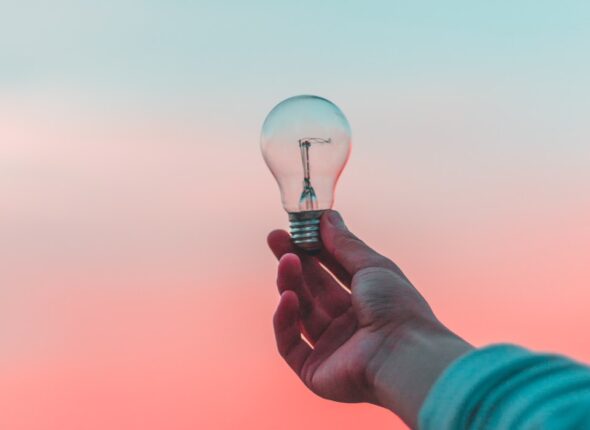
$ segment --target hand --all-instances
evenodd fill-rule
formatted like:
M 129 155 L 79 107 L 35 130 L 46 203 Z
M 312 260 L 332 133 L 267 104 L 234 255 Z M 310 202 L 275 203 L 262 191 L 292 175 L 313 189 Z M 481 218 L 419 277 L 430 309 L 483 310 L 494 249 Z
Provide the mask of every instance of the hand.
M 339 214 L 328 210 L 321 218 L 321 231 L 323 248 L 317 256 L 306 255 L 294 245 L 285 231 L 277 230 L 268 235 L 268 244 L 279 260 L 277 284 L 281 296 L 274 318 L 274 326 L 279 352 L 308 388 L 322 397 L 342 402 L 368 402 L 390 408 L 410 425 L 414 427 L 419 408 L 431 385 L 441 372 L 455 358 L 471 347 L 451 333 L 437 320 L 427 303 L 395 264 L 370 248 L 348 231 Z M 422 353 L 430 353 L 432 362 L 426 361 Z M 321 266 L 323 265 L 337 278 L 339 283 Z M 412 392 L 399 392 L 407 387 Z M 348 288 L 351 292 L 340 286 L 339 282 Z

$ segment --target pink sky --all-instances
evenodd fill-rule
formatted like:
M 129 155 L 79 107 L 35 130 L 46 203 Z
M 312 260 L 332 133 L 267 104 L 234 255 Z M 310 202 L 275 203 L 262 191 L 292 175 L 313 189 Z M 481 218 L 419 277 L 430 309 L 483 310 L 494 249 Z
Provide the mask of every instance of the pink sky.
M 362 425 L 403 428 L 392 414 L 368 405 L 340 405 L 317 398 L 301 385 L 276 353 L 270 321 L 277 298 L 274 287 L 275 263 L 265 245 L 265 235 L 271 228 L 287 226 L 276 187 L 258 152 L 256 126 L 234 131 L 171 118 L 119 118 L 66 108 L 41 115 L 33 107 L 3 108 L 0 155 L 2 161 L 1 244 L 2 270 L 1 293 L 0 427 L 8 429 L 253 428 L 356 428 Z M 396 152 L 385 147 L 379 156 L 367 130 L 358 130 L 351 160 L 338 189 L 336 205 L 353 231 L 401 265 L 446 323 L 476 345 L 502 341 L 517 342 L 533 348 L 562 352 L 588 362 L 590 349 L 579 331 L 590 323 L 587 257 L 590 245 L 588 175 L 580 160 L 563 151 L 551 157 L 536 153 L 530 158 L 511 148 L 469 148 L 467 137 L 448 140 L 459 125 L 443 121 L 436 132 L 418 130 L 406 124 L 392 139 Z M 436 122 L 426 108 L 421 121 Z

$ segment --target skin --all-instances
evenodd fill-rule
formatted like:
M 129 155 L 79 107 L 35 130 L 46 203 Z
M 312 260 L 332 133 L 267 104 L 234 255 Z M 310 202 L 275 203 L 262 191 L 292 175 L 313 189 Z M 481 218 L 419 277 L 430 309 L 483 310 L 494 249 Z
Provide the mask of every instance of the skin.
M 328 211 L 322 215 L 320 229 L 324 246 L 318 255 L 310 256 L 293 245 L 287 232 L 280 230 L 272 231 L 268 237 L 268 245 L 279 260 L 277 284 L 281 296 L 273 320 L 277 346 L 280 354 L 307 387 L 319 396 L 336 401 L 349 403 L 366 402 L 385 407 L 398 415 L 412 428 L 416 428 L 419 410 L 429 390 L 440 374 L 452 361 L 473 348 L 438 321 L 428 304 L 394 262 L 374 251 L 349 231 L 338 212 Z

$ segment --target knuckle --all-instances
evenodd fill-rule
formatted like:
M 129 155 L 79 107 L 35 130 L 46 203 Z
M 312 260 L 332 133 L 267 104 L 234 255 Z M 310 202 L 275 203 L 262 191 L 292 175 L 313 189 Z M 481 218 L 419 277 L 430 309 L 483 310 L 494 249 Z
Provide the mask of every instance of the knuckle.
M 391 270 L 387 268 L 383 267 L 375 266 L 371 266 L 360 270 L 356 273 L 354 277 L 353 282 L 365 281 L 369 278 L 375 278 L 376 276 L 381 277 L 388 278 L 392 276 L 393 274 Z

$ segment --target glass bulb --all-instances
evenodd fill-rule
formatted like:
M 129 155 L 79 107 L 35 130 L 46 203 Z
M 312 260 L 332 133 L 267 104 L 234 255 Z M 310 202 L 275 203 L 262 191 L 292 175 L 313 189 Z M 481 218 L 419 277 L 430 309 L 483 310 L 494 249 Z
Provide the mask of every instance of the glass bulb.
M 283 207 L 289 215 L 291 235 L 294 243 L 308 251 L 321 249 L 319 230 L 320 216 L 327 209 L 332 208 L 336 183 L 348 159 L 350 151 L 351 131 L 348 121 L 340 109 L 327 99 L 310 95 L 301 95 L 286 99 L 274 107 L 265 119 L 261 134 L 261 148 L 264 159 L 279 185 Z

